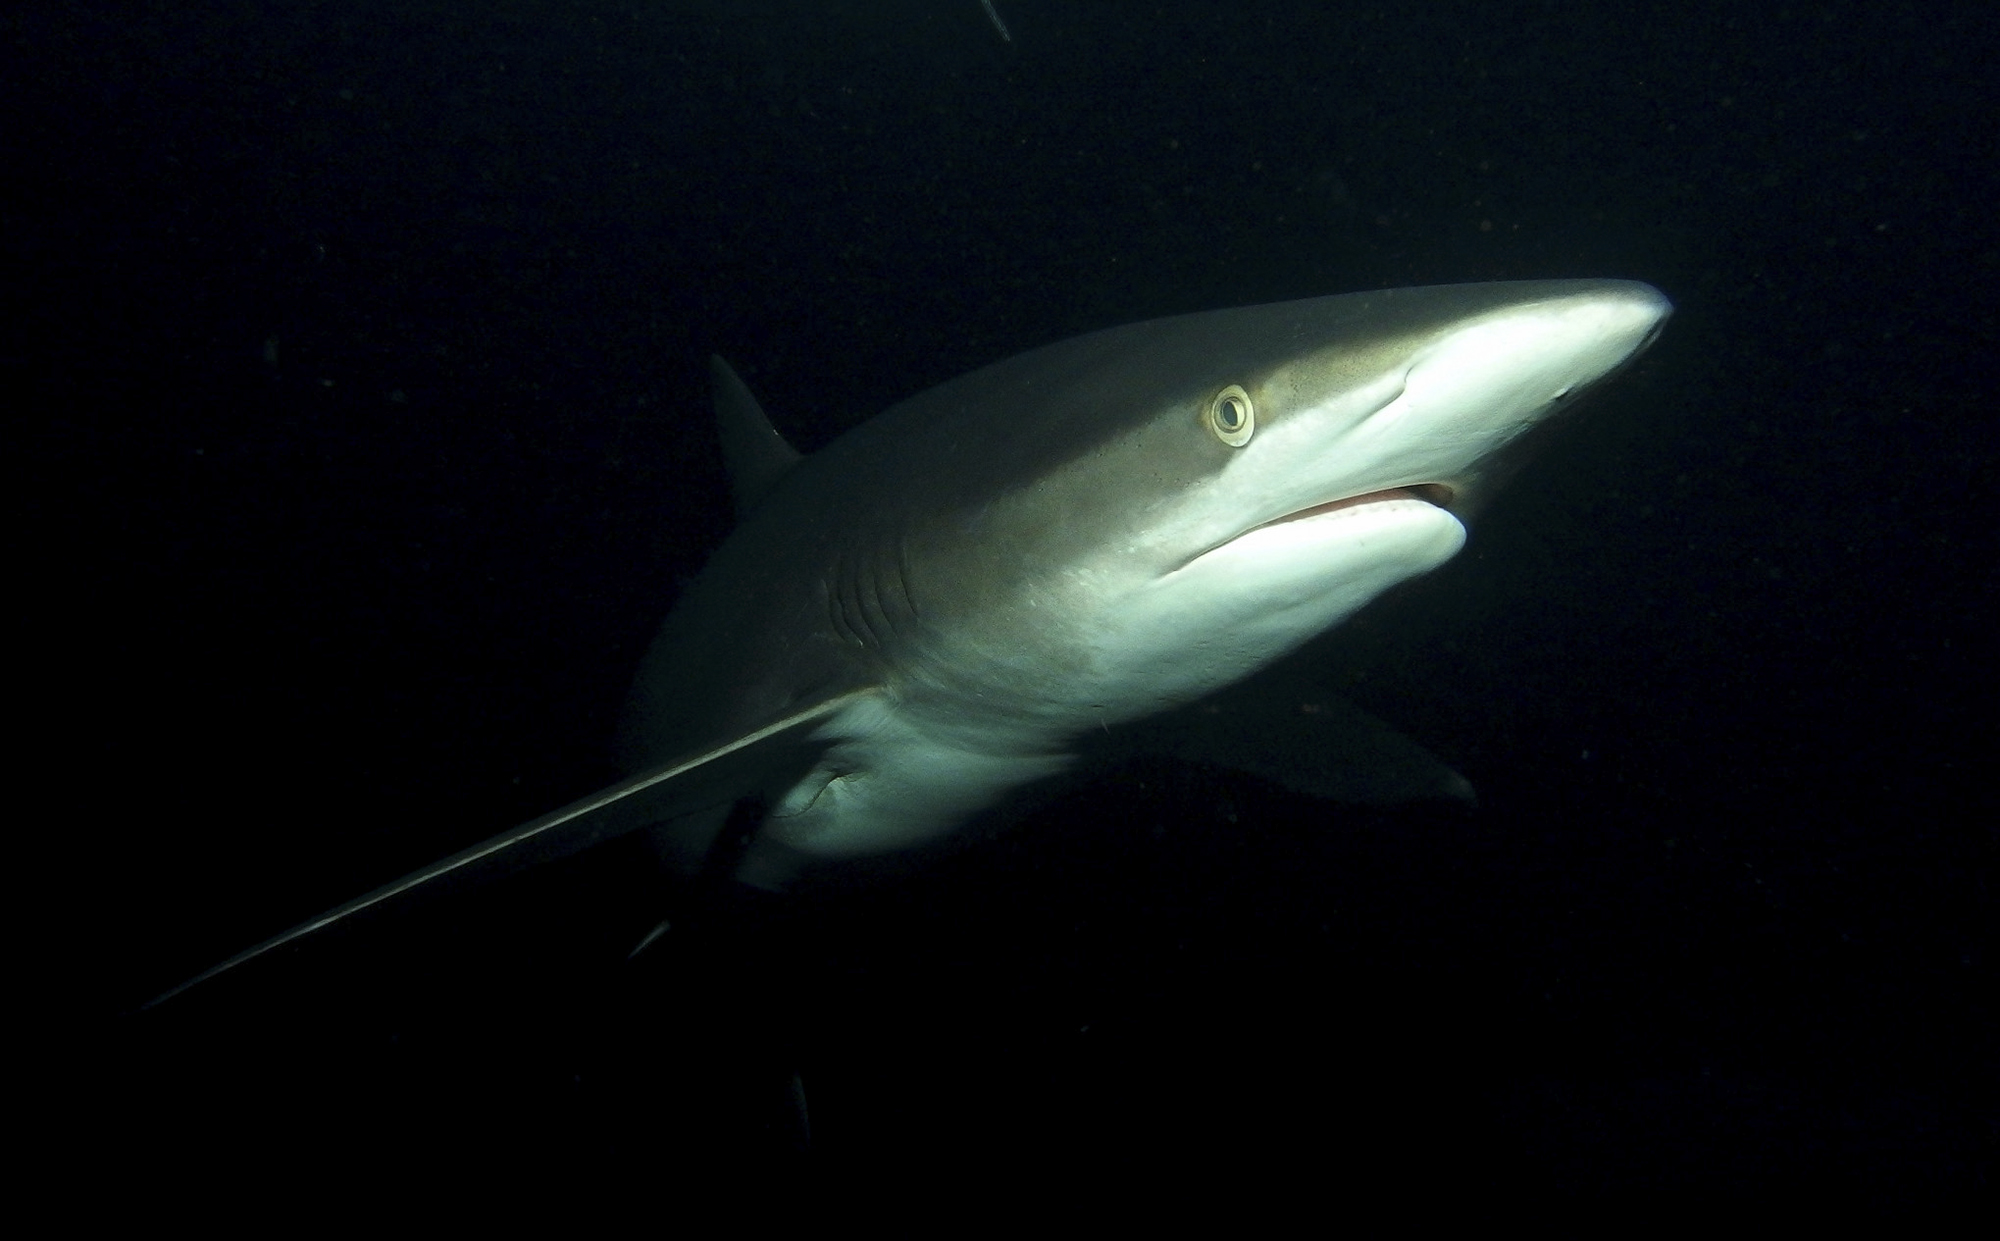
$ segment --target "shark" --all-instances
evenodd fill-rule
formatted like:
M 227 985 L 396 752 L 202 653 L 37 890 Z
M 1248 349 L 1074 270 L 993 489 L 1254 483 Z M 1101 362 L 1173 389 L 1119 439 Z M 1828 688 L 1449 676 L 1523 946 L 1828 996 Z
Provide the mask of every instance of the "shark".
M 1329 296 L 1163 318 L 1074 337 L 971 372 L 897 404 L 807 457 L 790 447 L 732 368 L 713 358 L 714 409 L 740 522 L 667 615 L 638 670 L 618 744 L 629 778 L 320 914 L 197 974 L 153 1003 L 340 922 L 458 884 L 489 879 L 643 831 L 673 868 L 779 891 L 833 867 L 925 849 L 1071 773 L 1108 737 L 1168 752 L 1205 749 L 1260 773 L 1285 746 L 1255 736 L 1300 730 L 1297 717 L 1178 731 L 1164 726 L 1339 624 L 1394 587 L 1447 563 L 1467 541 L 1466 521 L 1560 417 L 1657 339 L 1672 307 L 1653 286 L 1619 279 L 1454 284 Z M 1306 791 L 1338 796 L 1344 770 L 1375 763 L 1403 771 L 1388 786 L 1457 792 L 1464 781 L 1359 712 L 1308 734 L 1330 775 L 1300 777 Z

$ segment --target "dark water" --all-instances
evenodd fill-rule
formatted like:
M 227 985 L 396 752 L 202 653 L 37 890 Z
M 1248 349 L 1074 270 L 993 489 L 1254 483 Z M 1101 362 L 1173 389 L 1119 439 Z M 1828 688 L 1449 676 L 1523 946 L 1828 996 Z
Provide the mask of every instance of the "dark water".
M 1241 1171 L 1350 1200 L 1711 1205 L 1816 1194 L 1890 1209 L 1993 1189 L 1994 346 L 1993 19 L 1981 5 L 1658 5 L 1003 2 L 1004 44 L 978 3 L 348 3 L 77 5 L 2 18 L 8 328 L 0 352 L 22 486 L 17 713 L 34 735 L 16 766 L 21 867 L 31 1008 L 77 1136 L 57 1157 L 193 1195 L 222 1169 L 298 1179 L 318 1194 L 486 1176 L 703 1194 L 702 1164 L 780 1158 L 785 1065 L 804 1070 L 821 1164 L 874 1171 L 908 1165 L 1014 1186 L 1029 1169 Z M 1648 279 L 1678 303 L 1667 336 L 1487 512 L 1464 556 L 1313 653 L 1296 675 L 1393 719 L 1479 785 L 1478 813 L 1330 811 L 1244 779 L 1163 765 L 1122 771 L 932 873 L 850 898 L 717 912 L 683 944 L 633 968 L 618 959 L 653 916 L 638 878 L 604 859 L 306 952 L 136 1021 L 112 1015 L 250 940 L 608 781 L 607 743 L 625 681 L 656 621 L 728 528 L 726 487 L 709 439 L 705 355 L 730 356 L 789 435 L 811 448 L 905 394 L 1040 342 L 1165 313 L 1385 286 L 1575 275 Z

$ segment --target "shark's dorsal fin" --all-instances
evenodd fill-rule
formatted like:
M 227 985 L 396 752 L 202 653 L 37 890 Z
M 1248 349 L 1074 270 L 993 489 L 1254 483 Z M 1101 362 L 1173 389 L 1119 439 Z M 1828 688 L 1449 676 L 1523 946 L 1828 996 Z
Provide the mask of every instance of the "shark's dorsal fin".
M 730 478 L 737 518 L 747 515 L 779 479 L 801 459 L 801 454 L 786 442 L 767 417 L 755 397 L 725 360 L 713 355 L 710 360 L 714 404 L 722 450 Z
M 569 805 L 468 848 L 341 905 L 243 951 L 147 1002 L 148 1009 L 239 965 L 354 916 L 388 907 L 416 894 L 445 886 L 460 887 L 488 882 L 541 863 L 559 860 L 613 838 L 728 803 L 768 784 L 788 785 L 810 766 L 823 746 L 812 737 L 821 724 L 856 702 L 879 691 L 871 687 L 820 698 L 732 741 L 655 766 Z

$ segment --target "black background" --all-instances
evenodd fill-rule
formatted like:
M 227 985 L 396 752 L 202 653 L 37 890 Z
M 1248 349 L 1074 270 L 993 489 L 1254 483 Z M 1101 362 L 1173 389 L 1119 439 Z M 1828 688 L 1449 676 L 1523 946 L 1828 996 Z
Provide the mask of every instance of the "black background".
M 247 1169 L 341 1192 L 492 1177 L 702 1193 L 710 1158 L 782 1170 L 940 1168 L 999 1187 L 1048 1170 L 1188 1169 L 1437 1209 L 1507 1200 L 1695 1205 L 1813 1193 L 1892 1210 L 1991 1188 L 1995 1025 L 1991 946 L 1995 312 L 1993 20 L 1982 5 L 1078 3 L 1004 0 L 1005 44 L 974 1 L 345 3 L 22 5 L 4 18 L 6 336 L 0 357 L 21 477 L 16 836 L 28 1022 L 62 1051 L 22 1070 L 81 1127 L 51 1153 L 182 1200 Z M 608 742 L 625 682 L 654 625 L 730 524 L 707 408 L 706 353 L 731 357 L 794 442 L 811 449 L 905 394 L 1040 342 L 1169 313 L 1392 285 L 1573 275 L 1648 279 L 1678 304 L 1665 338 L 1484 514 L 1466 554 L 1309 652 L 1283 684 L 1350 696 L 1426 743 L 1481 788 L 1477 813 L 1335 811 L 1219 771 L 1142 764 L 1087 787 L 993 843 L 864 891 L 710 911 L 652 959 L 620 960 L 660 909 L 632 869 L 601 857 L 298 952 L 138 1017 L 143 998 L 309 913 L 609 782 Z M 798 1068 L 812 1102 L 814 1155 L 786 1155 L 784 1077 Z

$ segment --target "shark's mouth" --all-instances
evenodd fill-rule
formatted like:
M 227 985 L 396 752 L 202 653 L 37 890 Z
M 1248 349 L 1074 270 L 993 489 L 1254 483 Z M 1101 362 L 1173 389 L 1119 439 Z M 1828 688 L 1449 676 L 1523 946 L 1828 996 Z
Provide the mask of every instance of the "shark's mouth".
M 1396 500 L 1414 499 L 1448 510 L 1454 497 L 1453 489 L 1443 484 L 1426 483 L 1378 490 L 1323 503 L 1290 513 L 1265 524 L 1276 525 L 1370 504 Z
M 1437 483 L 1420 483 L 1371 491 L 1317 504 L 1262 522 L 1207 548 L 1179 564 L 1170 572 L 1176 572 L 1223 548 L 1237 545 L 1257 534 L 1296 522 L 1345 510 L 1398 501 L 1417 501 L 1448 511 L 1456 496 L 1455 488 Z

